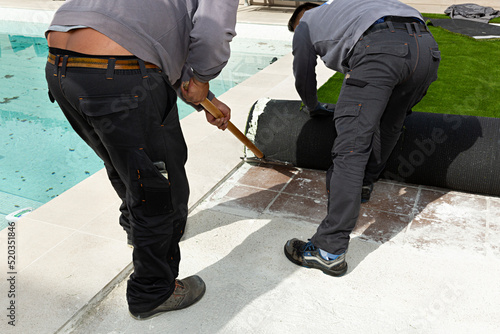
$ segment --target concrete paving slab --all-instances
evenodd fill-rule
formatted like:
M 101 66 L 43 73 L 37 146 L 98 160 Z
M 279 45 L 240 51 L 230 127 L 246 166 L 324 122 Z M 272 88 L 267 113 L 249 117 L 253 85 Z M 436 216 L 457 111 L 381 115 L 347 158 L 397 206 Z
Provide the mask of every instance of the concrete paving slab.
M 465 249 L 459 252 L 435 245 L 424 251 L 399 243 L 377 243 L 353 237 L 347 259 L 350 267 L 347 274 L 340 278 L 329 277 L 316 270 L 301 268 L 288 261 L 283 254 L 283 246 L 287 239 L 295 237 L 306 238 L 314 233 L 316 226 L 304 221 L 265 214 L 257 218 L 225 213 L 208 200 L 190 215 L 186 239 L 182 241 L 183 260 L 181 264 L 182 277 L 198 274 L 207 282 L 207 293 L 201 301 L 188 309 L 172 312 L 144 321 L 136 321 L 128 315 L 125 299 L 125 282 L 120 283 L 107 298 L 73 328 L 71 333 L 150 333 L 171 332 L 194 333 L 278 333 L 312 331 L 324 333 L 340 332 L 347 333 L 444 333 L 494 332 L 500 319 L 500 312 L 496 306 L 500 290 L 485 288 L 496 286 L 496 278 L 500 273 L 500 262 Z M 486 267 L 490 274 L 484 275 Z

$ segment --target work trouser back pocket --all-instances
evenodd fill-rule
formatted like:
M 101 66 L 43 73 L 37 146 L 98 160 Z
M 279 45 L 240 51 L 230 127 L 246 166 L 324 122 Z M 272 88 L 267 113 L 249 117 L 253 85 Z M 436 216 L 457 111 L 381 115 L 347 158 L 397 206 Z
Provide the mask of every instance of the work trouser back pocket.
M 83 117 L 86 118 L 96 132 L 100 139 L 105 145 L 117 147 L 124 146 L 134 146 L 141 142 L 142 127 L 139 98 L 136 96 L 128 96 L 108 95 L 106 96 L 83 96 L 79 97 L 79 109 Z

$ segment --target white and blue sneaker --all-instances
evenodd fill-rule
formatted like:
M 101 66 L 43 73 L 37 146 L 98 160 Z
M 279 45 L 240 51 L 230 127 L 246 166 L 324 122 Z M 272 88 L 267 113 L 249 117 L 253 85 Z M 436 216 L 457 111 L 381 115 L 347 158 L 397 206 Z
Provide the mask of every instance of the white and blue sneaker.
M 347 263 L 345 260 L 345 252 L 339 255 L 335 255 L 327 253 L 316 247 L 309 241 L 308 243 L 295 238 L 290 240 L 285 244 L 284 251 L 287 258 L 295 264 L 308 268 L 314 268 L 323 271 L 323 273 L 333 276 L 341 276 L 345 274 L 348 268 Z

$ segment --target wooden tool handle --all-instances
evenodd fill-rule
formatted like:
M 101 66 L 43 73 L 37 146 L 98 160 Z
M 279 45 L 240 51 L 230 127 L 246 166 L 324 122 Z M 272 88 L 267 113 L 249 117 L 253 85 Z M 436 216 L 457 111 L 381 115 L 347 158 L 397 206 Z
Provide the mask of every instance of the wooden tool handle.
M 227 129 L 232 133 L 247 147 L 252 151 L 257 158 L 262 159 L 264 155 L 244 134 L 229 121 L 228 124 Z M 216 118 L 220 118 L 224 117 L 223 113 L 209 100 L 206 98 L 201 104 L 210 114 Z

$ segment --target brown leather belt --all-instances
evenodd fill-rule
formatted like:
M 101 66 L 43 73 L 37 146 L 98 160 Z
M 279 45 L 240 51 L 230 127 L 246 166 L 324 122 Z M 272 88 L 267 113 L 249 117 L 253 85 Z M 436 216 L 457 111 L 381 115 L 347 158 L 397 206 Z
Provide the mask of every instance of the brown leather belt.
M 95 68 L 100 69 L 107 69 L 109 59 L 114 59 L 114 69 L 119 70 L 133 70 L 140 69 L 139 61 L 135 59 L 125 60 L 118 60 L 111 57 L 108 59 L 85 57 L 69 56 L 67 59 L 66 66 L 69 67 Z M 144 62 L 146 69 L 159 69 L 159 67 L 154 64 L 148 62 Z M 55 64 L 56 60 L 56 55 L 50 54 L 50 52 L 47 61 L 52 64 Z M 59 58 L 58 66 L 62 66 L 64 60 L 63 56 Z

